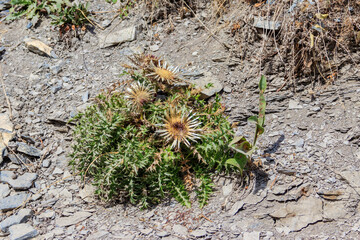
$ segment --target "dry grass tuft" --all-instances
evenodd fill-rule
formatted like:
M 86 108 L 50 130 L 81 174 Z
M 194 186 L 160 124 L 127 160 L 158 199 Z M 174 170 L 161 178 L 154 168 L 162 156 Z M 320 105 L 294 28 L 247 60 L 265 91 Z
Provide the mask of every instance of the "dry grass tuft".
M 293 1 L 274 1 L 270 4 L 253 2 L 252 4 L 245 2 L 238 3 L 238 10 L 237 18 L 233 23 L 230 30 L 238 41 L 238 56 L 253 63 L 255 58 L 266 75 L 283 72 L 286 80 L 307 76 L 311 76 L 324 83 L 330 83 L 337 78 L 339 68 L 346 62 L 351 61 L 356 64 L 351 53 L 359 50 L 360 34 L 360 4 L 355 1 L 342 1 L 338 0 L 328 1 L 304 1 L 295 5 Z M 257 29 L 252 25 L 256 16 L 267 20 L 281 23 L 281 28 L 275 31 L 271 30 Z

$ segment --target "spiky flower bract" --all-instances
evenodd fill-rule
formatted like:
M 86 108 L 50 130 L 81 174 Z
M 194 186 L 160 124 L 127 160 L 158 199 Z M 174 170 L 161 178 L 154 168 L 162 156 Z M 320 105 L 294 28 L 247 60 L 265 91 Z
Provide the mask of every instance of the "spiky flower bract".
M 181 81 L 178 75 L 179 71 L 179 67 L 169 66 L 164 60 L 163 62 L 159 60 L 157 65 L 153 64 L 153 72 L 149 74 L 147 74 L 147 77 L 152 78 L 154 78 L 156 80 L 169 85 L 173 85 L 176 83 L 182 82 Z
M 190 148 L 190 141 L 196 141 L 196 139 L 200 139 L 200 134 L 199 134 L 202 130 L 196 128 L 202 123 L 199 122 L 194 113 L 185 111 L 180 111 L 175 108 L 170 108 L 170 110 L 165 113 L 165 117 L 164 121 L 165 123 L 161 125 L 162 129 L 156 131 L 161 134 L 159 135 L 165 138 L 167 142 L 173 141 L 172 142 L 171 148 L 175 148 L 180 149 L 180 144 L 183 143 Z
M 163 61 L 161 58 L 153 55 L 147 54 L 137 54 L 132 57 L 128 57 L 131 62 L 135 65 L 135 68 L 128 65 L 125 65 L 127 68 L 134 69 L 142 70 L 145 74 L 151 72 L 152 70 L 150 69 L 154 67 L 152 66 L 159 66 Z
M 126 91 L 125 97 L 128 101 L 128 105 L 133 109 L 136 110 L 140 110 L 144 105 L 145 104 L 151 101 L 155 93 L 155 92 L 150 86 L 143 83 L 137 82 L 135 82 L 128 87 Z

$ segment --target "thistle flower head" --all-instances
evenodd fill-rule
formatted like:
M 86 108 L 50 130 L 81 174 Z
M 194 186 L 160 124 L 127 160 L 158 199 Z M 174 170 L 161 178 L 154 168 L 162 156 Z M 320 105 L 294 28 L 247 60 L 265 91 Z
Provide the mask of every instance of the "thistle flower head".
M 150 69 L 154 66 L 158 66 L 158 64 L 164 62 L 158 57 L 153 55 L 137 54 L 136 54 L 132 57 L 128 57 L 131 62 L 136 66 L 134 67 L 130 67 L 132 66 L 126 67 L 129 68 L 134 69 L 143 70 L 146 72 L 150 71 Z M 127 66 L 129 65 L 125 65 L 125 67 Z
M 149 86 L 139 82 L 134 82 L 136 83 L 131 84 L 129 88 L 127 88 L 125 96 L 125 98 L 129 100 L 128 105 L 133 109 L 139 110 L 145 104 L 150 101 L 155 93 L 155 91 Z
M 157 131 L 161 135 L 159 136 L 165 137 L 166 141 L 168 142 L 172 141 L 171 149 L 175 147 L 178 149 L 180 148 L 180 143 L 184 143 L 188 148 L 190 145 L 190 140 L 196 142 L 196 139 L 200 139 L 201 134 L 199 134 L 202 130 L 196 128 L 202 123 L 199 122 L 194 113 L 190 112 L 182 111 L 178 111 L 177 109 L 171 108 L 165 115 L 164 124 L 160 125 L 163 128 Z
M 180 82 L 180 80 L 178 76 L 179 69 L 178 67 L 168 66 L 166 62 L 164 61 L 160 61 L 159 59 L 158 64 L 153 64 L 153 72 L 147 75 L 148 77 L 152 77 L 156 80 L 158 80 L 163 83 L 165 83 L 169 85 L 172 85 L 176 83 Z

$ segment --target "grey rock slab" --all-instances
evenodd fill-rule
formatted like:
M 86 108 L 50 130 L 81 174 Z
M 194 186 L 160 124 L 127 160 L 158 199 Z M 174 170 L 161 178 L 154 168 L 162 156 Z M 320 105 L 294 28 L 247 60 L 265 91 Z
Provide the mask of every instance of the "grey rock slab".
M 55 175 L 60 175 L 64 173 L 64 171 L 58 167 L 55 167 L 55 168 L 52 174 Z
M 41 151 L 34 147 L 30 146 L 25 143 L 21 142 L 17 142 L 17 151 L 28 155 L 30 156 L 37 157 L 41 157 Z
M 84 187 L 84 188 L 79 191 L 79 195 L 84 201 L 89 202 L 93 202 L 95 200 L 94 195 L 96 189 L 93 185 L 87 184 Z
M 302 109 L 303 107 L 299 102 L 291 99 L 289 102 L 289 104 L 288 108 L 291 110 L 298 109 Z
M 303 194 L 304 190 L 305 192 L 309 192 L 311 187 L 311 185 L 310 183 L 306 183 L 300 188 L 295 188 L 291 189 L 284 194 L 280 195 L 282 194 L 274 195 L 276 194 L 269 194 L 269 196 L 267 198 L 268 201 L 275 201 L 273 200 L 280 202 L 295 201 L 301 198 Z
M 30 195 L 25 193 L 21 193 L 14 195 L 6 197 L 7 198 L 0 199 L 0 210 L 7 211 L 7 210 L 11 210 L 18 207 L 23 204 L 23 202 L 27 200 L 28 199 Z
M 15 190 L 25 190 L 30 189 L 37 177 L 37 174 L 35 173 L 26 173 L 16 178 L 14 178 L 15 174 L 11 171 L 1 171 L 0 174 L 0 181 L 3 182 L 7 183 L 12 186 Z
M 90 240 L 95 240 L 102 239 L 111 233 L 107 232 L 108 231 L 99 231 L 97 232 L 96 232 L 90 235 L 85 239 Z
M 36 82 L 40 80 L 40 76 L 35 74 L 31 73 L 28 79 L 30 82 Z
M 130 47 L 129 47 L 133 54 L 143 54 L 145 51 L 143 47 L 141 46 L 132 46 Z
M 355 188 L 357 192 L 360 192 L 360 171 L 344 171 L 340 173 L 343 178 L 354 188 Z
M 60 227 L 58 227 L 54 228 L 51 232 L 56 236 L 59 236 L 64 234 L 64 229 Z
M 54 65 L 50 67 L 50 69 L 54 75 L 57 75 L 60 71 L 61 73 L 61 71 L 63 67 L 66 63 L 64 60 L 61 60 L 59 61 Z
M 355 231 L 360 232 L 360 220 L 356 223 L 355 223 L 353 227 L 352 226 L 352 231 Z
M 17 224 L 12 226 L 9 228 L 10 236 L 10 240 L 24 240 L 33 238 L 37 236 L 39 232 L 30 225 L 25 223 L 20 223 L 22 224 Z
M 51 162 L 50 160 L 46 159 L 42 162 L 42 167 L 44 168 L 48 168 L 50 166 Z
M 208 72 L 206 72 L 203 77 L 198 78 L 191 81 L 192 84 L 195 84 L 196 87 L 201 89 L 201 97 L 202 99 L 206 99 L 214 95 L 219 92 L 223 89 L 223 87 L 222 83 L 218 80 L 217 80 L 215 76 Z
M 20 209 L 18 213 L 10 216 L 2 221 L 0 223 L 0 227 L 1 231 L 6 232 L 7 232 L 8 228 L 12 226 L 13 225 L 23 223 L 27 221 L 33 214 L 33 211 L 30 209 Z
M 101 22 L 101 26 L 104 28 L 106 28 L 111 24 L 111 20 L 107 19 Z
M 305 142 L 304 139 L 301 138 L 297 140 L 292 144 L 295 146 L 299 148 L 302 148 L 303 147 Z
M 243 239 L 246 240 L 244 239 L 249 240 L 259 240 L 260 238 L 260 232 L 244 232 L 243 235 Z
M 104 48 L 120 44 L 126 42 L 134 41 L 136 38 L 136 27 L 132 26 L 124 29 L 113 29 L 109 31 L 104 32 L 99 35 L 99 46 L 100 48 Z
M 147 229 L 142 229 L 140 230 L 141 234 L 146 235 L 148 235 L 154 230 L 150 228 L 145 228 Z
M 6 149 L 6 147 L 11 139 L 14 137 L 14 127 L 11 121 L 10 120 L 9 115 L 5 113 L 1 113 L 3 114 L 0 114 L 0 165 L 3 161 L 3 157 Z
M 295 180 L 289 184 L 279 185 L 275 185 L 271 192 L 276 195 L 281 195 L 286 193 L 286 192 L 294 187 L 296 187 L 300 186 L 303 182 L 303 180 L 301 179 L 297 179 Z
M 188 229 L 185 227 L 179 224 L 175 224 L 172 229 L 173 229 L 174 233 L 180 235 L 184 235 L 185 237 L 188 233 Z
M 248 195 L 245 199 L 238 201 L 233 205 L 229 212 L 230 215 L 234 215 L 238 213 L 239 210 L 248 206 L 254 205 L 261 202 L 267 195 L 267 190 L 263 190 L 260 194 L 256 194 L 252 193 Z
M 348 214 L 345 206 L 345 202 L 340 201 L 338 202 L 326 202 L 324 203 L 323 212 L 323 216 L 325 220 L 329 220 L 330 221 L 339 219 L 346 218 L 347 214 Z
M 42 213 L 39 215 L 38 216 L 39 219 L 53 219 L 51 218 L 55 217 L 55 211 L 51 210 L 47 210 L 47 211 Z
M 8 184 L 0 184 L 0 199 L 7 197 L 10 193 L 10 190 Z
M 86 92 L 82 94 L 82 100 L 85 104 L 88 100 L 89 98 L 89 91 L 86 91 Z
M 223 195 L 226 196 L 230 195 L 230 192 L 231 194 L 233 188 L 233 184 L 231 183 L 227 185 L 225 185 L 222 187 Z
M 226 86 L 225 86 L 223 90 L 225 91 L 223 92 L 229 93 L 233 92 L 232 91 L 230 87 Z
M 53 85 L 51 88 L 51 92 L 54 94 L 55 94 L 62 89 L 62 82 L 57 83 L 54 87 Z
M 19 165 L 21 164 L 21 161 L 17 158 L 19 158 L 23 161 L 26 162 L 26 159 L 23 159 L 25 158 L 19 155 L 17 156 L 14 154 L 7 154 L 6 157 L 9 158 L 12 163 Z
M 73 225 L 83 221 L 92 216 L 92 214 L 88 212 L 84 212 L 78 212 L 76 213 L 72 216 L 66 217 L 62 217 L 58 219 L 56 219 L 56 225 L 60 226 L 61 227 L 65 227 Z
M 200 238 L 206 236 L 207 232 L 204 230 L 195 230 L 193 231 L 189 234 L 193 237 Z
M 304 197 L 299 200 L 300 201 L 287 203 L 284 207 L 280 208 L 272 213 L 270 213 L 270 216 L 277 220 L 275 226 L 277 230 L 281 233 L 287 234 L 294 231 L 298 231 L 306 227 L 310 224 L 312 224 L 322 220 L 322 214 L 323 204 L 321 200 L 317 198 L 313 197 Z
M 274 30 L 272 31 L 279 30 L 281 26 L 281 22 L 277 21 L 273 21 L 265 19 L 261 17 L 254 17 L 254 22 L 253 26 L 257 28 L 268 30 Z

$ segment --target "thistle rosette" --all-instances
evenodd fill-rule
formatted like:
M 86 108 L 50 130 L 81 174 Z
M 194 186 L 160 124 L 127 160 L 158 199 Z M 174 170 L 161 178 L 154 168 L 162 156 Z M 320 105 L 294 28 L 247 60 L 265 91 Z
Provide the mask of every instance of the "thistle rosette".
M 155 92 L 152 87 L 143 83 L 137 82 L 135 82 L 128 87 L 124 96 L 128 101 L 127 103 L 130 108 L 137 111 L 141 110 L 144 105 L 152 100 L 155 94 Z
M 202 129 L 197 128 L 201 123 L 196 116 L 195 113 L 184 111 L 180 111 L 175 108 L 171 108 L 165 113 L 164 124 L 157 125 L 162 128 L 156 132 L 162 137 L 164 137 L 167 143 L 172 141 L 171 148 L 175 148 L 180 149 L 180 144 L 183 143 L 188 147 L 190 147 L 190 141 L 197 142 L 196 140 L 201 138 L 201 133 Z
M 159 60 L 157 65 L 153 64 L 152 72 L 146 75 L 147 77 L 152 78 L 157 81 L 164 84 L 173 85 L 177 83 L 181 82 L 181 80 L 178 75 L 179 71 L 179 67 L 178 66 L 176 67 L 168 65 L 167 62 Z

